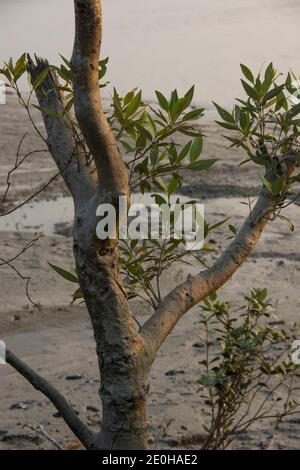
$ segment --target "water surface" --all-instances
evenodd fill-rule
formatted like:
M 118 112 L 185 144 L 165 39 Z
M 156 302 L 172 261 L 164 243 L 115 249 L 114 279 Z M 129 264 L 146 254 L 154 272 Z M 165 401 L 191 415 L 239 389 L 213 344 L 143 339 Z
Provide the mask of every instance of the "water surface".
M 240 95 L 239 63 L 244 62 L 257 69 L 264 63 L 272 61 L 285 73 L 291 67 L 300 73 L 300 44 L 298 35 L 300 20 L 300 2 L 296 0 L 111 0 L 103 0 L 104 12 L 104 31 L 103 54 L 111 59 L 108 77 L 112 84 L 123 92 L 135 86 L 143 88 L 146 98 L 153 98 L 153 90 L 158 88 L 165 92 L 176 87 L 183 91 L 195 82 L 197 87 L 196 100 L 207 105 L 214 99 L 224 104 L 230 104 L 235 96 Z M 26 50 L 47 57 L 53 62 L 58 62 L 58 51 L 70 57 L 73 40 L 73 0 L 0 0 L 0 61 L 11 55 L 16 56 Z

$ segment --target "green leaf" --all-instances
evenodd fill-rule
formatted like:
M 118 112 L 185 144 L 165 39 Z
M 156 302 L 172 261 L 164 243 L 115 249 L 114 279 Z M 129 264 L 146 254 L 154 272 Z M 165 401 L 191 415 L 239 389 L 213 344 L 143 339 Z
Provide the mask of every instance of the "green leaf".
M 194 171 L 201 171 L 209 169 L 212 166 L 216 163 L 217 159 L 211 159 L 207 160 L 199 160 L 191 163 L 188 167 L 188 169 L 190 169 Z
M 70 282 L 79 284 L 79 282 L 78 278 L 72 273 L 67 271 L 64 269 L 52 264 L 48 262 L 48 265 L 56 272 L 62 277 Z
M 190 161 L 193 162 L 199 157 L 202 152 L 203 148 L 203 139 L 202 135 L 199 135 L 194 141 L 191 147 L 190 152 Z
M 283 90 L 285 86 L 286 85 L 280 85 L 282 86 L 278 86 L 268 92 L 264 97 L 264 98 L 263 102 L 265 103 L 271 100 L 279 95 Z
M 178 162 L 180 162 L 187 156 L 190 151 L 192 143 L 192 141 L 190 141 L 184 146 L 180 153 L 178 157 Z M 300 164 L 300 161 L 299 162 Z
M 69 112 L 72 107 L 74 103 L 74 98 L 72 97 L 67 103 L 64 109 L 64 112 L 67 113 Z
M 26 53 L 23 53 L 17 61 L 16 64 L 15 68 L 15 72 L 18 72 L 18 69 L 23 67 L 26 61 Z
M 265 81 L 272 83 L 272 82 L 275 77 L 275 71 L 273 65 L 273 63 L 270 63 L 266 69 L 265 74 Z
M 264 185 L 272 195 L 276 197 L 277 196 L 280 194 L 284 186 L 284 180 L 283 176 L 279 176 L 273 181 L 268 181 L 264 176 L 260 175 L 259 176 Z
M 55 69 L 59 76 L 60 77 L 64 80 L 69 84 L 71 84 L 72 79 L 72 75 L 71 71 L 67 69 L 64 65 L 60 65 L 62 66 L 60 68 L 56 67 L 55 68 Z
M 99 61 L 99 80 L 100 80 L 105 76 L 107 69 L 107 65 L 109 61 L 109 57 L 108 57 L 104 59 Z
M 257 93 L 253 87 L 252 87 L 247 83 L 243 80 L 241 80 L 243 87 L 247 95 L 255 101 L 259 101 L 259 97 Z
M 144 149 L 147 143 L 147 139 L 145 135 L 141 134 L 140 134 L 136 142 L 136 150 L 140 152 L 141 151 Z
M 33 85 L 33 89 L 35 90 L 40 87 L 45 80 L 49 73 L 49 67 L 47 67 L 40 73 L 34 81 Z
M 278 177 L 274 182 L 273 180 L 271 184 L 272 190 L 272 194 L 275 196 L 279 195 L 283 189 L 284 185 L 284 180 L 283 176 L 278 176 Z
M 271 194 L 273 195 L 272 185 L 271 184 L 263 175 L 259 175 L 260 178 L 263 184 L 268 190 L 270 193 Z
M 172 91 L 171 95 L 170 106 L 170 107 L 171 112 L 177 102 L 178 100 L 179 99 L 177 90 L 176 89 Z
M 161 195 L 157 194 L 152 194 L 151 197 L 153 197 L 155 201 L 156 204 L 160 206 L 160 205 L 167 204 L 168 204 L 167 202 Z
M 123 102 L 124 100 L 124 105 L 126 105 L 127 106 L 131 101 L 134 97 L 135 95 L 135 91 L 133 90 L 129 92 L 125 95 Z
M 240 64 L 241 69 L 244 75 L 247 79 L 248 80 L 254 84 L 254 77 L 251 71 L 246 65 L 242 64 Z
M 155 91 L 158 101 L 162 109 L 163 109 L 168 112 L 169 112 L 169 104 L 167 99 L 161 92 L 157 91 Z
M 59 54 L 61 58 L 69 70 L 70 68 L 71 70 L 71 62 L 65 58 L 62 54 Z
M 73 293 L 72 298 L 72 303 L 73 303 L 77 300 L 82 299 L 84 297 L 82 292 L 81 288 L 79 288 Z
M 240 117 L 240 125 L 244 132 L 244 134 L 247 134 L 249 132 L 250 126 L 250 117 L 249 112 L 244 112 L 242 109 Z
M 202 118 L 204 110 L 202 109 L 196 109 L 192 111 L 191 111 L 184 115 L 182 121 L 186 122 L 187 121 L 198 120 L 201 116 Z
M 133 115 L 137 111 L 141 104 L 142 92 L 140 91 L 133 99 L 126 109 L 125 118 L 127 118 L 127 119 Z
M 12 82 L 12 77 L 10 71 L 9 72 L 8 68 L 2 68 L 4 69 L 0 69 L 0 74 L 5 76 L 10 83 Z
M 235 120 L 231 113 L 230 113 L 226 110 L 219 106 L 217 103 L 213 102 L 213 103 L 217 110 L 221 118 L 226 122 L 233 124 L 235 124 Z
M 275 71 L 272 63 L 270 63 L 265 72 L 264 83 L 263 81 L 262 88 L 262 92 L 265 93 L 268 91 L 275 77 L 276 72 Z
M 229 225 L 228 227 L 231 232 L 236 236 L 237 234 L 237 229 L 234 225 L 230 224 Z
M 227 218 L 220 221 L 216 223 L 211 226 L 208 226 L 208 231 L 210 232 L 221 226 L 227 222 L 230 218 L 231 217 L 227 217 Z
M 276 98 L 276 103 L 275 112 L 278 112 L 282 107 L 286 110 L 288 109 L 288 105 L 287 100 L 285 96 L 284 92 L 282 92 L 278 94 Z
M 170 197 L 174 192 L 178 186 L 178 180 L 174 177 L 173 177 L 167 187 L 167 192 Z
M 191 106 L 190 105 L 193 99 L 194 95 L 195 86 L 193 85 L 188 91 L 185 95 L 185 107 Z
M 19 59 L 17 61 L 14 70 L 14 81 L 17 82 L 17 81 L 24 73 L 27 69 L 26 58 L 26 53 L 23 53 Z
M 224 122 L 216 121 L 217 124 L 222 127 L 228 130 L 239 130 L 239 127 L 235 124 Z

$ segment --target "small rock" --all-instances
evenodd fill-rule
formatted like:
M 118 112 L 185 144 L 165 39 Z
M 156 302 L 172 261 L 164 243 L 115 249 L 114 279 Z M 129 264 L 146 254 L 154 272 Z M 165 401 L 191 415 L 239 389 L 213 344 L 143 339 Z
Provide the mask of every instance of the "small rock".
M 23 401 L 17 402 L 15 403 L 10 406 L 10 410 L 15 410 L 17 409 L 22 410 L 26 410 L 31 408 L 35 405 L 39 403 L 33 400 L 25 400 L 27 401 Z
M 12 322 L 20 321 L 21 318 L 19 314 L 18 316 L 17 314 L 12 317 Z
M 268 324 L 269 326 L 284 325 L 286 323 L 285 320 L 275 320 L 273 321 L 269 321 Z
M 67 380 L 78 380 L 82 379 L 82 375 L 78 374 L 71 374 L 73 375 L 69 375 L 64 378 Z
M 205 347 L 205 344 L 202 342 L 200 341 L 193 344 L 194 349 L 195 348 L 202 349 Z
M 185 374 L 185 371 L 183 370 L 170 370 L 166 372 L 165 375 L 168 376 L 174 376 L 178 375 Z
M 92 405 L 89 405 L 85 408 L 89 411 L 93 411 L 91 412 L 99 413 L 100 411 L 100 409 Z
M 5 441 L 6 435 L 7 437 L 8 431 L 6 430 L 0 430 L 0 442 L 1 442 Z
M 55 226 L 55 234 L 57 234 L 68 238 L 72 236 L 72 232 L 73 228 L 72 229 L 72 224 L 62 222 L 60 223 L 56 223 Z

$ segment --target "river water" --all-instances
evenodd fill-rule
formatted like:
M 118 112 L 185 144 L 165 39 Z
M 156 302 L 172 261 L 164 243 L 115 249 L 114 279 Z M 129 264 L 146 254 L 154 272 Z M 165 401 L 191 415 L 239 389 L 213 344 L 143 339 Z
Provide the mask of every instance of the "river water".
M 298 35 L 300 23 L 300 0 L 103 0 L 104 16 L 104 31 L 103 56 L 110 56 L 109 81 L 122 92 L 135 87 L 143 88 L 145 98 L 152 99 L 156 88 L 166 92 L 175 87 L 182 91 L 196 83 L 196 101 L 209 107 L 212 100 L 229 105 L 241 91 L 239 79 L 239 65 L 241 61 L 258 70 L 263 64 L 272 61 L 283 73 L 291 68 L 300 74 L 300 43 Z M 74 23 L 72 0 L 0 0 L 0 62 L 10 56 L 14 57 L 26 50 L 49 58 L 51 62 L 58 62 L 58 52 L 70 57 L 72 47 Z

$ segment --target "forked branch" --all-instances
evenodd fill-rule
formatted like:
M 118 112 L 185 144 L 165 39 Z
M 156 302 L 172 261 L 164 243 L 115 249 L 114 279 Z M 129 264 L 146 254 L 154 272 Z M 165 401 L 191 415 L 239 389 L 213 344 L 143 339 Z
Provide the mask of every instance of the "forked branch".
M 272 197 L 268 190 L 264 187 L 253 209 L 235 238 L 211 268 L 203 271 L 194 276 L 189 276 L 187 280 L 168 294 L 162 303 L 140 330 L 141 335 L 152 359 L 154 360 L 156 352 L 184 314 L 194 306 L 223 286 L 234 274 L 240 267 L 250 254 L 260 238 L 263 231 L 268 222 L 272 217 L 278 205 L 278 198 Z M 288 180 L 295 167 L 295 158 L 292 156 L 283 156 L 287 169 L 285 176 Z M 272 180 L 272 174 L 268 176 Z
M 62 93 L 59 90 L 59 86 L 56 74 L 49 66 L 47 60 L 36 58 L 36 64 L 28 56 L 29 67 L 28 67 L 33 83 L 40 75 L 44 71 L 49 68 L 49 71 L 48 75 L 41 85 L 36 90 L 36 94 L 42 113 L 47 133 L 47 143 L 51 154 L 66 184 L 73 196 L 77 200 L 90 198 L 94 191 L 95 183 L 93 173 L 93 167 L 87 163 L 84 152 L 77 141 L 70 117 L 64 110 L 64 101 Z

